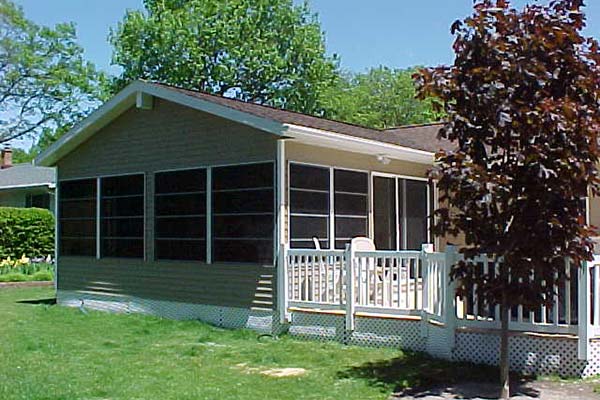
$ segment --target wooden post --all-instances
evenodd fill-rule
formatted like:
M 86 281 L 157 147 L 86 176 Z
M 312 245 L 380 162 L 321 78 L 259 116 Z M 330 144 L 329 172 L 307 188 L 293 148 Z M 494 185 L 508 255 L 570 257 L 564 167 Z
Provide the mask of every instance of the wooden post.
M 589 342 L 592 327 L 590 318 L 591 304 L 591 288 L 589 276 L 590 268 L 592 264 L 585 261 L 580 269 L 579 267 L 578 304 L 578 360 L 588 360 L 590 356 L 590 349 Z
M 286 187 L 286 171 L 285 142 L 280 139 L 277 143 L 277 159 L 276 172 L 277 180 L 276 189 L 277 213 L 276 230 L 274 234 L 276 238 L 276 245 L 275 249 L 277 256 L 276 262 L 277 268 L 277 305 L 279 312 L 280 324 L 289 323 L 288 304 L 288 247 L 286 237 L 286 201 L 285 197 Z
M 354 280 L 355 276 L 354 271 L 354 250 L 351 245 L 348 245 L 345 252 L 345 265 L 342 266 L 346 268 L 346 312 L 345 319 L 346 331 L 351 332 L 355 330 L 355 320 L 354 316 L 355 310 Z
M 289 298 L 288 287 L 288 250 L 286 244 L 281 244 L 279 248 L 277 271 L 278 271 L 277 282 L 277 306 L 279 310 L 279 317 L 281 325 L 289 322 L 288 305 Z
M 435 296 L 434 291 L 438 288 L 432 287 L 435 283 L 435 278 L 432 272 L 434 268 L 430 268 L 428 254 L 433 252 L 433 244 L 422 244 L 421 249 L 420 260 L 423 278 L 422 283 L 422 300 L 420 312 L 421 316 L 421 336 L 425 338 L 429 335 L 428 328 L 430 313 L 434 313 L 435 308 L 434 303 Z M 415 267 L 415 282 L 418 282 L 418 264 Z M 418 287 L 415 283 L 415 293 L 418 293 Z M 415 300 L 415 309 L 418 309 L 416 299 Z M 410 280 L 409 278 L 407 281 L 407 289 L 409 284 Z
M 442 286 L 444 291 L 443 296 L 443 303 L 442 308 L 444 321 L 447 332 L 447 346 L 451 351 L 455 348 L 456 332 L 456 296 L 455 292 L 456 286 L 454 282 L 450 279 L 450 272 L 452 267 L 458 260 L 458 255 L 456 246 L 452 245 L 446 245 L 444 269 L 442 281 Z

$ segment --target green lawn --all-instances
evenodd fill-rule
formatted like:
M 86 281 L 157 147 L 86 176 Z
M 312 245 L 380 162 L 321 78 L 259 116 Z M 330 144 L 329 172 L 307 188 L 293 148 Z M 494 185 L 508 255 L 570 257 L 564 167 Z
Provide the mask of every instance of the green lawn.
M 289 337 L 279 339 L 259 338 L 255 332 L 222 330 L 196 322 L 180 322 L 139 315 L 118 315 L 91 311 L 86 314 L 76 309 L 40 304 L 18 303 L 23 300 L 47 299 L 53 296 L 51 289 L 42 288 L 0 289 L 0 399 L 45 399 L 261 399 L 385 399 L 396 389 L 442 381 L 453 381 L 466 376 L 480 380 L 484 377 L 494 379 L 497 374 L 488 369 L 452 365 L 393 349 L 378 349 L 343 346 L 339 344 L 299 341 Z M 304 368 L 307 372 L 303 376 L 279 378 L 267 376 L 260 373 L 268 368 Z

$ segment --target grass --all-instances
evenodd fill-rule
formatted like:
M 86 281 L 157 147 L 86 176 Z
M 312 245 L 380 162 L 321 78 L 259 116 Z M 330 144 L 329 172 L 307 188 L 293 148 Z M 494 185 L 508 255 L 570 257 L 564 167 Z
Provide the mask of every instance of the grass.
M 395 349 L 379 349 L 344 346 L 336 343 L 321 343 L 296 340 L 285 336 L 277 340 L 258 336 L 255 332 L 222 330 L 194 321 L 174 321 L 139 315 L 120 315 L 90 311 L 86 313 L 76 309 L 50 305 L 50 301 L 37 302 L 32 300 L 53 298 L 53 292 L 46 288 L 0 289 L 0 399 L 45 399 L 239 399 L 387 399 L 391 392 L 405 388 L 444 382 L 448 383 L 463 379 L 488 380 L 498 376 L 490 368 L 451 364 Z M 302 376 L 278 378 L 261 375 L 266 368 L 306 368 L 306 374 Z

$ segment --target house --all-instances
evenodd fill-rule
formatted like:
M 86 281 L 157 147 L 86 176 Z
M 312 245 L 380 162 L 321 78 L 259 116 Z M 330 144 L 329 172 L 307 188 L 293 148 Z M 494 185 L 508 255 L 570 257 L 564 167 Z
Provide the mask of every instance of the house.
M 29 163 L 17 164 L 12 164 L 12 151 L 10 147 L 6 147 L 1 151 L 0 162 L 0 207 L 34 207 L 54 210 L 55 169 L 53 168 L 35 166 Z
M 137 81 L 129 85 L 39 156 L 36 164 L 57 168 L 58 227 L 57 232 L 57 299 L 60 304 L 118 311 L 142 312 L 178 319 L 199 319 L 224 327 L 246 327 L 271 332 L 286 330 L 292 335 L 361 344 L 402 346 L 449 359 L 497 363 L 498 311 L 482 305 L 476 295 L 455 299 L 447 269 L 460 258 L 453 247 L 429 235 L 429 217 L 437 202 L 436 187 L 425 178 L 434 160 L 434 152 L 451 145 L 437 139 L 438 124 L 411 126 L 381 131 L 155 83 Z M 565 269 L 573 278 L 554 300 L 557 307 L 532 310 L 518 307 L 511 319 L 511 366 L 515 369 L 567 375 L 588 375 L 600 372 L 600 288 L 600 261 L 585 266 L 585 274 L 567 263 Z M 588 206 L 591 222 L 600 220 L 600 208 L 595 198 Z M 483 269 L 496 267 L 483 254 L 478 261 Z M 353 237 L 371 237 L 377 250 L 368 247 L 369 242 Z

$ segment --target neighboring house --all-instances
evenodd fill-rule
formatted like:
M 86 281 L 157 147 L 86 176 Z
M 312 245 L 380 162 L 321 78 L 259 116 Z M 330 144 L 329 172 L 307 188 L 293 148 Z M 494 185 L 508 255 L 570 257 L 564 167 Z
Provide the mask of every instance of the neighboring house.
M 425 178 L 439 148 L 451 149 L 448 143 L 436 139 L 440 124 L 413 126 L 381 131 L 154 83 L 133 82 L 60 139 L 36 160 L 36 164 L 57 168 L 58 196 L 57 296 L 59 304 L 123 311 L 140 311 L 174 318 L 203 320 L 225 327 L 248 327 L 275 332 L 288 328 L 291 334 L 363 344 L 399 345 L 450 359 L 495 363 L 497 344 L 497 312 L 479 305 L 476 296 L 455 300 L 447 272 L 458 256 L 444 241 L 431 238 L 428 218 L 437 201 L 436 187 Z M 587 275 L 568 269 L 574 278 L 556 299 L 555 311 L 516 309 L 511 324 L 512 368 L 554 373 L 587 375 L 600 372 L 600 348 L 592 339 L 600 328 L 600 318 L 589 319 L 591 306 L 600 317 L 600 285 L 593 296 Z M 590 219 L 598 225 L 600 208 L 595 200 L 589 204 Z M 495 268 L 484 256 L 481 268 Z M 600 278 L 600 267 L 589 266 Z
M 34 207 L 48 209 L 54 212 L 55 169 L 53 168 L 35 166 L 27 163 L 13 165 L 12 160 L 12 150 L 9 148 L 4 148 L 1 153 L 0 168 L 0 207 Z

